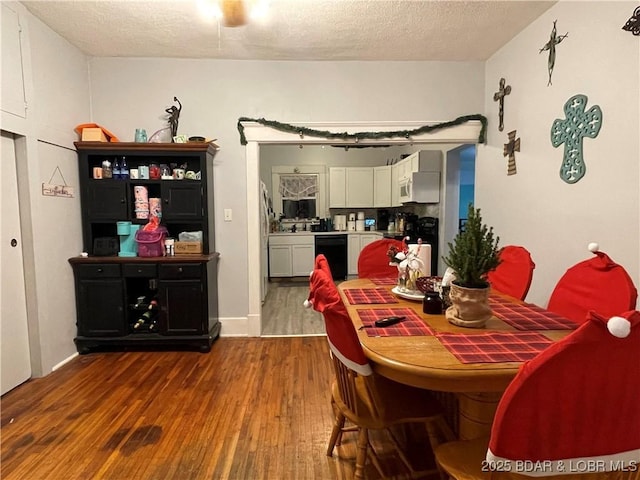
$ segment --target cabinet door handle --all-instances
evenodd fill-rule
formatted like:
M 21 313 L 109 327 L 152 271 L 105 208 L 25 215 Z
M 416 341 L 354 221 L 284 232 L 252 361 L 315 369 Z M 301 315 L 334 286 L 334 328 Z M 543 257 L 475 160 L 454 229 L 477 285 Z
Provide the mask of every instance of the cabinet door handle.
M 179 267 L 178 270 L 178 272 L 182 273 L 183 272 L 183 268 L 181 267 Z
M 102 268 L 98 268 L 98 273 L 102 273 L 103 271 L 103 269 Z
M 169 204 L 169 199 L 164 199 L 164 203 L 167 204 Z
M 138 269 L 138 273 L 142 273 L 142 269 Z
M 125 204 L 126 200 L 125 198 L 121 198 L 120 202 L 121 204 Z

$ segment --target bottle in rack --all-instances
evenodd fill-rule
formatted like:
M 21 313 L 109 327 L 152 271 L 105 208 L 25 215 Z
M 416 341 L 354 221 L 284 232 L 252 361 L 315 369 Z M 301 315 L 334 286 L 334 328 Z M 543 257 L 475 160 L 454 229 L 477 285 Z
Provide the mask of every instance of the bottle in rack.
M 121 173 L 120 162 L 117 156 L 114 160 L 113 167 L 113 178 L 116 179 L 120 179 L 121 177 Z
M 126 156 L 123 156 L 122 159 L 120 166 L 120 178 L 126 180 L 130 179 L 129 178 L 129 169 L 126 160 Z

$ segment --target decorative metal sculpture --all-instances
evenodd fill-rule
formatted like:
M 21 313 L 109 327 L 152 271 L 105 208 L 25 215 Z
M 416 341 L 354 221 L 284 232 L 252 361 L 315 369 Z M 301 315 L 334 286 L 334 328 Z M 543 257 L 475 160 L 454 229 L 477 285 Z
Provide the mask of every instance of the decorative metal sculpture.
M 558 44 L 568 36 L 568 32 L 563 35 L 557 36 L 557 32 L 556 25 L 557 19 L 553 23 L 553 28 L 550 37 L 549 41 L 540 49 L 539 53 L 542 53 L 544 51 L 549 51 L 548 64 L 548 73 L 549 77 L 547 86 L 551 85 L 551 78 L 555 63 L 556 49 L 556 45 Z
M 516 170 L 515 155 L 515 151 L 520 152 L 520 138 L 516 139 L 516 129 L 508 133 L 508 143 L 504 144 L 504 151 L 503 156 L 508 156 L 508 170 L 507 175 L 514 175 L 518 172 Z
M 499 82 L 499 88 L 498 92 L 495 92 L 493 97 L 494 101 L 499 101 L 499 131 L 503 131 L 504 127 L 503 121 L 504 113 L 504 97 L 511 93 L 511 85 L 505 86 L 506 81 L 502 77 Z
M 579 94 L 570 98 L 564 105 L 566 120 L 556 119 L 551 128 L 551 144 L 556 148 L 564 142 L 564 154 L 563 161 L 560 171 L 560 177 L 567 183 L 572 184 L 577 182 L 585 175 L 586 169 L 583 157 L 583 137 L 595 138 L 598 134 L 602 125 L 603 115 L 599 106 L 595 105 L 587 111 L 584 110 L 588 100 L 587 96 Z
M 633 15 L 630 17 L 622 28 L 624 30 L 629 31 L 636 36 L 640 36 L 640 5 L 634 11 Z
M 179 107 L 173 106 L 164 110 L 170 115 L 167 120 L 171 131 L 172 142 L 174 137 L 177 135 L 179 118 L 182 106 L 179 100 L 174 96 L 173 100 L 178 103 Z

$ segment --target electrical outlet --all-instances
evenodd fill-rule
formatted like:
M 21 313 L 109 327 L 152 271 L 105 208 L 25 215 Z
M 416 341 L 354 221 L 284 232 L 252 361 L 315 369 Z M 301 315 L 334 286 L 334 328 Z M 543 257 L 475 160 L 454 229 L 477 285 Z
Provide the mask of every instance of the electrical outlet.
M 224 209 L 224 221 L 228 222 L 232 221 L 232 209 Z

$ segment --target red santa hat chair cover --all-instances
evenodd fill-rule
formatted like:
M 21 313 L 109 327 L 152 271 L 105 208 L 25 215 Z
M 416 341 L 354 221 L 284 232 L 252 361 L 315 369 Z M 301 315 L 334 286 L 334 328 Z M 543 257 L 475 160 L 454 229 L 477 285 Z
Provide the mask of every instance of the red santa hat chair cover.
M 486 459 L 489 464 L 516 466 L 518 461 L 539 462 L 545 468 L 523 468 L 519 473 L 530 476 L 546 476 L 579 472 L 604 472 L 623 468 L 640 468 L 640 311 L 629 311 L 608 319 L 591 311 L 587 321 L 575 331 L 523 365 L 501 399 L 494 420 Z
M 529 251 L 520 246 L 509 245 L 504 247 L 500 250 L 500 263 L 497 268 L 489 273 L 487 278 L 493 289 L 521 300 L 525 299 L 531 285 L 535 264 L 532 260 Z
M 390 264 L 389 258 L 387 252 L 391 246 L 397 247 L 399 251 L 403 251 L 404 245 L 401 241 L 390 238 L 377 240 L 367 245 L 362 249 L 358 258 L 357 269 L 359 278 L 382 278 L 397 277 L 398 273 L 397 268 Z
M 597 243 L 591 243 L 588 248 L 597 256 L 579 263 L 568 269 L 559 281 L 551 295 L 548 306 L 549 310 L 564 316 L 578 323 L 585 322 L 588 311 L 593 310 L 607 317 L 613 316 L 636 308 L 637 291 L 630 277 L 624 268 L 614 262 L 605 252 L 600 252 Z

